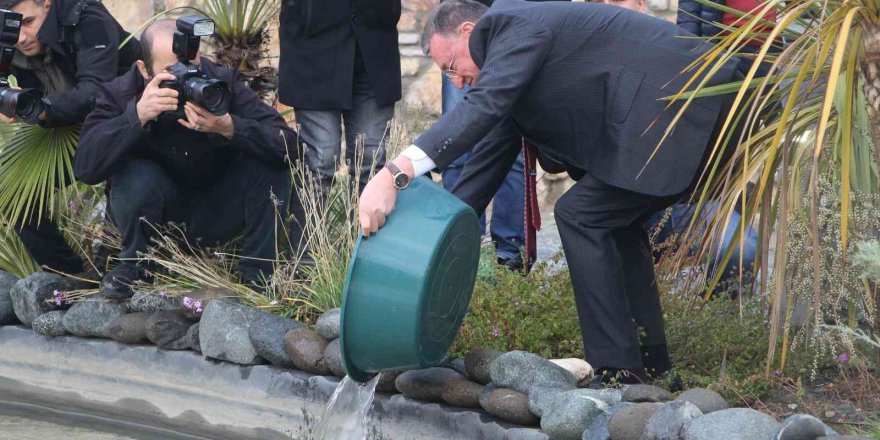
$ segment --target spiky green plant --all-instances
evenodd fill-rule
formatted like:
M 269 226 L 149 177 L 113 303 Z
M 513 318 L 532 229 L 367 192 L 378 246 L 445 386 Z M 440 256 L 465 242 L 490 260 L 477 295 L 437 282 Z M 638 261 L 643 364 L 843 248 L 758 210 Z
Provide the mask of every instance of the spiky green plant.
M 280 0 L 203 0 L 201 10 L 215 22 L 215 33 L 213 39 L 216 62 L 237 68 L 242 73 L 246 84 L 265 99 L 277 88 L 277 74 L 276 69 L 265 64 L 268 51 L 266 45 L 270 38 L 269 29 L 271 21 L 277 16 L 280 8 Z
M 710 220 L 704 234 L 695 224 L 683 238 L 687 244 L 702 244 L 701 256 L 718 251 L 710 237 L 724 230 L 728 216 L 738 204 L 745 219 L 733 244 L 738 243 L 746 223 L 758 223 L 762 243 L 760 263 L 761 291 L 770 293 L 771 329 L 767 373 L 776 359 L 776 345 L 788 326 L 784 305 L 787 298 L 786 281 L 795 276 L 811 278 L 811 296 L 808 300 L 812 316 L 808 327 L 821 325 L 823 293 L 822 266 L 823 231 L 819 227 L 821 199 L 819 176 L 829 172 L 839 183 L 839 222 L 840 259 L 846 260 L 851 225 L 851 193 L 854 188 L 869 196 L 879 193 L 875 145 L 878 141 L 878 85 L 875 81 L 880 53 L 878 3 L 874 0 L 768 0 L 750 13 L 742 13 L 742 26 L 730 29 L 683 75 L 691 75 L 689 85 L 674 97 L 687 108 L 693 97 L 735 91 L 734 109 L 725 119 L 722 134 L 713 148 L 710 162 L 704 172 L 705 179 L 693 200 L 699 205 L 694 220 L 709 199 L 721 202 L 720 214 Z M 763 44 L 743 82 L 707 88 L 707 77 L 711 77 L 749 41 L 762 37 Z M 788 249 L 793 240 L 787 223 L 796 210 L 809 214 L 810 270 L 791 274 Z M 764 17 L 769 10 L 776 10 L 779 18 L 769 32 Z M 733 139 L 731 128 L 739 121 L 745 125 L 741 138 Z M 762 63 L 772 66 L 769 76 L 758 77 L 757 68 Z M 721 161 L 723 145 L 733 145 L 729 161 Z M 787 44 L 779 53 L 770 50 L 784 35 Z M 755 193 L 744 195 L 748 181 L 757 184 Z M 783 349 L 778 363 L 784 366 L 786 353 Z M 732 248 L 723 257 L 726 264 L 732 253 Z M 768 275 L 772 265 L 773 283 Z M 720 273 L 710 283 L 717 283 Z

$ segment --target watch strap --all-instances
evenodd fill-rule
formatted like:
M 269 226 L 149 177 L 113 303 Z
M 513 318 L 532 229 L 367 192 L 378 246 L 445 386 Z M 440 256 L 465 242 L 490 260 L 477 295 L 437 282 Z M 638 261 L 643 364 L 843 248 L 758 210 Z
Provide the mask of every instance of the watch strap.
M 404 189 L 408 187 L 410 182 L 410 177 L 401 170 L 391 161 L 385 162 L 384 168 L 387 168 L 392 174 L 394 184 L 396 188 L 400 189 Z M 405 179 L 405 185 L 399 185 L 397 181 L 401 174 Z

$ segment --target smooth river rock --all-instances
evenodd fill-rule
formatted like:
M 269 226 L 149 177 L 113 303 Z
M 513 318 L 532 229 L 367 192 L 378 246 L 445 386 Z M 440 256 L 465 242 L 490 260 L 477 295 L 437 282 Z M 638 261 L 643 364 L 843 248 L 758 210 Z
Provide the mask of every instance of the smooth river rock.
M 98 299 L 100 300 L 87 300 L 76 302 L 67 312 L 63 318 L 63 324 L 65 329 L 72 334 L 81 337 L 90 337 L 105 338 L 109 339 L 109 334 L 107 331 L 107 325 L 115 319 L 129 312 L 128 304 Z
M 683 429 L 683 440 L 774 440 L 781 427 L 780 423 L 767 414 L 755 410 L 744 408 L 734 408 L 712 412 L 694 420 Z
M 619 410 L 612 416 L 608 422 L 608 429 L 611 440 L 641 440 L 646 426 L 651 418 L 659 409 L 661 405 L 657 403 L 637 403 Z
M 396 387 L 400 392 L 406 396 L 420 401 L 439 402 L 443 402 L 442 391 L 443 384 L 448 381 L 466 379 L 454 370 L 447 368 L 433 367 L 424 369 L 406 371 L 397 377 L 396 382 Z
M 18 323 L 19 322 L 15 314 L 12 300 L 9 292 L 18 280 L 17 278 L 0 269 L 0 326 L 5 325 Z
M 484 408 L 489 413 L 501 419 L 512 423 L 529 426 L 538 424 L 539 419 L 528 410 L 528 395 L 511 389 L 499 388 L 492 391 L 488 394 Z
M 783 421 L 781 429 L 777 436 L 776 440 L 814 440 L 818 437 L 825 436 L 828 428 L 825 424 L 815 417 L 805 414 L 796 414 L 787 418 Z
M 728 409 L 728 405 L 721 395 L 714 391 L 703 388 L 692 388 L 681 393 L 676 399 L 680 401 L 687 401 L 692 403 L 700 409 L 703 414 L 709 414 L 709 413 L 721 410 Z
M 445 382 L 441 385 L 441 396 L 443 401 L 452 406 L 463 408 L 480 408 L 479 398 L 484 386 L 476 382 L 462 378 L 449 380 Z
M 330 375 L 330 369 L 323 363 L 324 352 L 328 344 L 327 340 L 309 328 L 303 327 L 288 331 L 284 336 L 283 343 L 284 350 L 296 368 L 313 374 L 324 375 Z
M 15 315 L 20 322 L 28 327 L 32 326 L 34 319 L 42 314 L 60 308 L 55 303 L 53 293 L 57 290 L 63 291 L 66 285 L 63 278 L 59 275 L 43 272 L 36 272 L 17 281 L 10 290 L 9 293 Z
M 152 313 L 142 312 L 132 313 L 121 316 L 108 323 L 106 330 L 109 337 L 116 341 L 127 344 L 142 344 L 148 342 L 146 332 L 146 324 L 148 319 Z
M 653 402 L 664 402 L 674 400 L 675 396 L 667 390 L 651 385 L 639 384 L 628 386 L 623 393 L 622 400 L 625 401 L 634 403 Z
M 338 338 L 328 343 L 324 351 L 323 362 L 333 375 L 339 377 L 343 377 L 347 375 L 342 359 L 341 352 L 340 341 Z
M 601 400 L 578 392 L 582 390 L 571 390 L 563 393 L 553 400 L 553 403 L 543 409 L 540 424 L 542 430 L 555 440 L 580 440 L 583 434 L 599 415 L 609 408 L 607 404 Z
M 189 349 L 189 342 L 186 338 L 187 333 L 191 325 L 185 314 L 180 310 L 174 310 L 172 311 L 162 311 L 156 312 L 150 315 L 145 324 L 145 333 L 148 340 L 160 348 L 172 350 L 182 350 Z
M 259 320 L 249 327 L 249 339 L 258 354 L 274 365 L 284 368 L 294 368 L 294 364 L 284 350 L 284 336 L 288 331 L 305 327 L 305 325 L 295 320 L 289 319 L 275 315 L 267 314 L 257 319 Z
M 643 434 L 642 440 L 680 440 L 682 428 L 692 420 L 703 415 L 701 411 L 692 403 L 685 401 L 674 401 L 663 404 L 648 421 Z
M 491 382 L 490 367 L 493 361 L 503 354 L 499 351 L 491 349 L 472 349 L 465 355 L 464 360 L 465 368 L 470 379 L 476 382 L 484 385 Z
M 336 309 L 332 309 L 325 312 L 317 319 L 315 326 L 315 331 L 327 340 L 331 340 L 339 338 L 340 330 L 341 309 L 337 308 Z
M 246 365 L 260 364 L 264 361 L 251 343 L 249 337 L 249 327 L 259 320 L 265 313 L 227 299 L 212 299 L 204 306 L 199 328 L 199 338 L 201 353 L 206 357 Z
M 619 411 L 625 408 L 635 405 L 635 404 L 627 402 L 621 402 L 609 407 L 609 409 L 598 415 L 583 435 L 582 440 L 610 440 L 610 435 L 608 425 L 610 418 Z
M 546 359 L 531 353 L 520 351 L 513 351 L 501 355 L 493 361 L 490 367 L 490 374 L 492 382 L 502 387 L 512 389 L 527 394 L 534 387 L 556 388 L 564 390 L 576 389 L 577 385 L 575 378 L 571 373 Z
M 45 313 L 37 317 L 34 321 L 32 327 L 35 333 L 45 336 L 54 337 L 65 335 L 67 332 L 62 323 L 63 317 L 66 312 L 62 310 L 58 310 Z

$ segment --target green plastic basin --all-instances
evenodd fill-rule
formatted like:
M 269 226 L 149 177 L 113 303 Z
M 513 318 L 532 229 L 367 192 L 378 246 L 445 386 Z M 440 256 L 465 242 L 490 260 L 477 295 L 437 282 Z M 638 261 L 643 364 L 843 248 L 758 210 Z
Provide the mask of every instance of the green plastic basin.
M 371 237 L 358 239 L 348 270 L 341 314 L 340 342 L 344 364 L 350 378 L 364 383 L 380 371 L 419 368 L 433 366 L 443 360 L 456 336 L 469 304 L 477 272 L 480 243 L 480 230 L 477 217 L 472 209 L 425 176 L 413 180 L 409 188 L 399 192 L 396 208 L 379 231 Z

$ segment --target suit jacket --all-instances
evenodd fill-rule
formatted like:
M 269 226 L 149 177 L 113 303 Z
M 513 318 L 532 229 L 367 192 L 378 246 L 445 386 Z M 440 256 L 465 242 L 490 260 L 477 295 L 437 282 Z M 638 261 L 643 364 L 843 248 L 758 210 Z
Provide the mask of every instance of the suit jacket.
M 497 0 L 475 27 L 469 41 L 470 53 L 481 70 L 479 79 L 460 104 L 414 141 L 441 169 L 486 136 L 493 137 L 490 131 L 503 129 L 507 120 L 545 155 L 564 164 L 568 168 L 587 171 L 609 185 L 648 195 L 664 196 L 682 193 L 692 182 L 712 137 L 721 109 L 722 97 L 697 98 L 653 158 L 652 154 L 681 103 L 664 112 L 665 98 L 681 89 L 688 75 L 678 74 L 705 50 L 700 42 L 680 37 L 689 35 L 673 24 L 619 7 L 598 4 L 558 2 L 534 3 L 517 0 Z M 471 173 L 492 175 L 515 160 L 516 146 L 501 151 L 480 151 L 479 144 L 472 162 L 484 165 Z M 718 84 L 732 79 L 736 63 L 730 62 L 709 84 Z M 484 185 L 480 193 L 494 193 L 496 183 L 493 178 L 465 177 Z
M 360 51 L 374 95 L 380 105 L 392 104 L 401 98 L 401 77 L 397 25 L 401 12 L 401 0 L 282 0 L 280 23 L 279 98 L 282 103 L 303 109 L 326 110 L 346 110 L 352 107 L 352 88 L 356 49 Z
M 41 125 L 48 127 L 81 124 L 94 106 L 99 84 L 109 81 L 126 72 L 135 60 L 141 58 L 139 41 L 133 38 L 120 50 L 120 43 L 130 35 L 119 24 L 99 0 L 55 0 L 38 35 L 39 41 L 51 51 L 52 59 L 71 78 L 75 78 L 76 85 L 72 89 L 55 92 L 45 98 L 52 104 L 47 111 L 47 118 Z M 12 68 L 21 88 L 34 88 L 45 92 L 45 87 L 31 69 Z

